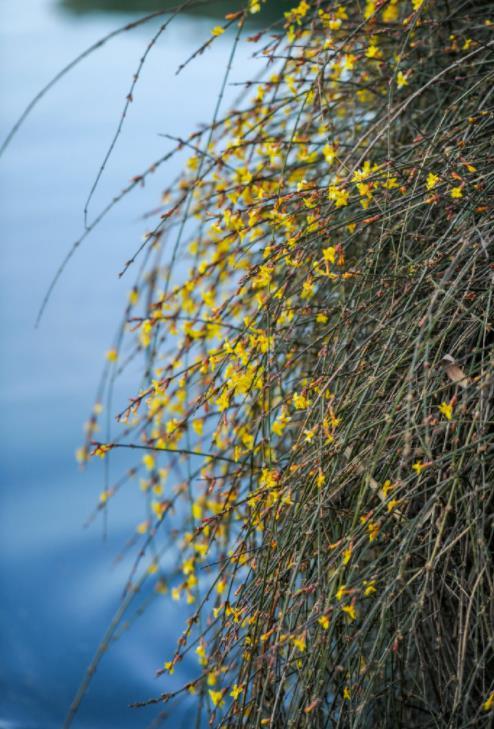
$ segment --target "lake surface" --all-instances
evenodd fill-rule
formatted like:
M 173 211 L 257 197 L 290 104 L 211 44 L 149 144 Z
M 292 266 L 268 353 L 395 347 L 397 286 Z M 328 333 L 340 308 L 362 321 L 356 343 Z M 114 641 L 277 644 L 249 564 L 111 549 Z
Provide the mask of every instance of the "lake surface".
M 117 273 L 139 244 L 146 225 L 139 216 L 158 205 L 160 192 L 178 172 L 179 160 L 158 172 L 145 188 L 137 190 L 98 227 L 69 264 L 52 298 L 40 327 L 34 330 L 36 313 L 55 269 L 82 231 L 84 201 L 113 133 L 138 60 L 157 24 L 120 36 L 85 61 L 45 96 L 0 161 L 1 266 L 0 303 L 1 488 L 0 615 L 0 729 L 60 727 L 72 698 L 118 604 L 129 567 L 128 559 L 115 566 L 114 559 L 136 527 L 136 513 L 145 516 L 145 506 L 136 490 L 130 490 L 110 509 L 106 541 L 99 522 L 86 530 L 83 526 L 103 487 L 102 463 L 80 473 L 73 458 L 95 395 L 106 350 L 110 347 L 135 273 L 119 281 Z M 211 119 L 231 42 L 225 33 L 209 51 L 176 78 L 175 70 L 210 33 L 212 20 L 193 16 L 176 19 L 147 62 L 123 134 L 93 202 L 92 213 L 96 212 L 135 176 L 171 147 L 159 132 L 185 136 L 198 122 Z M 135 16 L 104 13 L 77 15 L 48 0 L 0 1 L 1 106 L 0 131 L 1 139 L 33 96 L 61 67 L 94 41 Z M 104 657 L 73 726 L 88 729 L 146 727 L 157 709 L 140 712 L 127 708 L 130 701 L 148 698 L 182 683 L 192 670 L 186 660 L 168 680 L 155 678 L 155 672 L 174 651 L 177 628 L 183 624 L 183 607 L 160 597 Z M 171 727 L 190 726 L 186 709 L 172 713 L 163 725 Z M 124 455 L 115 468 L 118 473 L 126 463 Z M 245 80 L 245 50 L 242 73 L 235 78 Z

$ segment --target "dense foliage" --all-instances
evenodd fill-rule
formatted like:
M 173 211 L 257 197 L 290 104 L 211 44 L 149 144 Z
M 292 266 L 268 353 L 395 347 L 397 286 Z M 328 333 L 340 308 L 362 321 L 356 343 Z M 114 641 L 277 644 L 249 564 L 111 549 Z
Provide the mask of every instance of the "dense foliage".
M 100 510 L 108 508 L 127 480 L 138 479 L 148 506 L 148 520 L 138 524 L 139 552 L 119 617 L 150 581 L 160 596 L 190 605 L 190 616 L 177 632 L 177 652 L 164 658 L 163 674 L 171 673 L 187 653 L 197 654 L 197 675 L 180 691 L 150 699 L 161 704 L 192 693 L 205 720 L 218 727 L 477 727 L 489 725 L 494 707 L 493 498 L 493 377 L 492 373 L 494 54 L 492 3 L 479 0 L 302 0 L 269 30 L 248 39 L 265 59 L 265 72 L 225 116 L 219 106 L 213 122 L 176 143 L 191 152 L 184 175 L 165 192 L 156 223 L 132 261 L 141 267 L 115 347 L 109 352 L 102 403 L 123 368 L 141 361 L 142 385 L 119 416 L 119 435 L 104 443 L 97 438 L 98 402 L 80 459 L 94 455 L 118 459 L 118 448 L 135 448 L 139 464 L 102 493 Z M 228 30 L 235 50 L 244 42 L 243 21 L 262 7 L 253 0 L 245 10 L 229 14 L 207 43 Z M 162 561 L 178 543 L 176 572 Z

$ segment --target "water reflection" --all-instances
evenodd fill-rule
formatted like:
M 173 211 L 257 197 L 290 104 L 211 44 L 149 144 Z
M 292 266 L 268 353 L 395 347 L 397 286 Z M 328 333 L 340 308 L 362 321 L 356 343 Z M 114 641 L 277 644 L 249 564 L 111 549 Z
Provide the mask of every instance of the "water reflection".
M 179 0 L 59 0 L 60 6 L 65 10 L 78 14 L 98 12 L 125 13 L 147 13 L 176 7 Z M 245 6 L 245 0 L 208 0 L 204 2 L 199 2 L 191 5 L 183 11 L 188 14 L 216 18 L 223 18 L 227 13 Z M 250 23 L 263 24 L 276 21 L 283 17 L 283 12 L 294 4 L 290 0 L 277 0 L 264 6 L 261 13 L 250 16 Z

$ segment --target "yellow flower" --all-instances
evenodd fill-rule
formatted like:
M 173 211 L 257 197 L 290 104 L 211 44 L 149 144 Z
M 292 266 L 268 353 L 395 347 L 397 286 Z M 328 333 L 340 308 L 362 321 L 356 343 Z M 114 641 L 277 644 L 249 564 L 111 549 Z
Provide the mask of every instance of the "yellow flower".
M 141 344 L 145 349 L 150 345 L 151 341 L 152 324 L 148 319 L 142 323 L 139 338 Z
M 226 389 L 224 389 L 221 395 L 217 398 L 216 403 L 220 412 L 222 412 L 228 408 L 229 406 L 230 396 Z
M 356 612 L 355 608 L 353 604 L 345 606 L 342 607 L 342 611 L 346 613 L 349 617 L 352 622 L 356 619 Z
M 106 354 L 106 359 L 110 362 L 116 362 L 118 358 L 118 354 L 116 350 L 114 349 L 110 349 Z
M 234 684 L 230 693 L 230 695 L 234 700 L 238 700 L 237 699 L 242 692 L 243 691 L 243 687 L 236 684 Z
M 382 57 L 382 52 L 376 45 L 372 44 L 367 48 L 366 54 L 367 58 L 372 59 L 378 59 Z
M 308 402 L 307 398 L 303 395 L 296 393 L 294 393 L 293 398 L 293 402 L 294 406 L 297 410 L 301 410 L 307 408 L 308 404 Z
M 414 10 L 416 11 L 420 9 L 420 8 L 423 4 L 425 0 L 412 0 L 412 5 Z
M 216 37 L 219 36 L 225 32 L 224 30 L 225 29 L 220 26 L 216 26 L 212 29 L 211 34 Z
M 330 185 L 328 192 L 328 198 L 333 201 L 334 201 L 337 208 L 342 207 L 348 205 L 349 192 L 344 189 L 340 188 L 336 185 Z
M 166 509 L 166 503 L 153 500 L 151 504 L 152 511 L 158 519 L 161 519 Z M 142 482 L 141 485 L 142 490 L 146 491 L 146 488 L 143 488 L 143 483 L 147 483 L 147 487 L 149 485 L 148 482 Z
M 297 94 L 297 89 L 295 83 L 295 77 L 291 75 L 287 75 L 285 78 L 285 81 L 288 87 L 293 94 Z
M 196 154 L 188 159 L 186 165 L 189 170 L 194 171 L 198 169 L 199 165 L 199 158 Z
M 354 54 L 348 54 L 343 57 L 342 62 L 342 66 L 344 70 L 348 70 L 350 71 L 354 69 L 357 58 Z
M 335 150 L 333 146 L 334 145 L 327 144 L 323 147 L 322 151 L 325 159 L 328 164 L 332 164 L 335 158 Z
M 277 420 L 273 423 L 272 428 L 273 431 L 276 435 L 281 436 L 287 425 L 290 421 L 290 418 L 286 414 L 284 409 L 281 414 L 278 416 Z
M 92 455 L 96 455 L 100 457 L 100 458 L 104 458 L 107 452 L 109 452 L 112 448 L 112 446 L 108 444 L 102 444 L 104 443 L 97 445 Z
M 437 184 L 439 180 L 439 176 L 431 172 L 427 175 L 426 186 L 427 190 L 432 190 Z
M 224 704 L 223 695 L 223 691 L 215 691 L 211 689 L 208 692 L 212 702 L 215 707 L 217 707 L 221 708 Z
M 483 710 L 487 712 L 494 708 L 494 691 L 490 693 L 490 694 L 486 700 L 483 704 Z
M 171 661 L 169 661 L 164 664 L 164 668 L 171 676 L 174 672 L 174 663 Z
M 205 643 L 201 641 L 201 643 L 196 647 L 195 651 L 198 656 L 199 662 L 202 666 L 206 666 L 208 662 L 207 656 L 206 653 L 206 645 Z
M 377 592 L 377 590 L 375 586 L 376 581 L 375 580 L 371 580 L 369 581 L 365 580 L 363 581 L 364 587 L 364 594 L 365 596 L 369 596 L 376 592 Z
M 329 247 L 322 250 L 324 260 L 329 262 L 331 263 L 335 263 L 336 257 L 336 250 L 334 246 Z
M 226 585 L 226 581 L 222 579 L 218 581 L 216 585 L 216 590 L 219 595 L 223 594 L 224 590 L 225 592 Z
M 421 471 L 428 466 L 426 465 L 428 464 L 421 462 L 417 462 L 412 465 L 412 469 L 416 472 L 417 475 L 420 475 Z
M 449 421 L 452 419 L 453 411 L 453 407 L 451 403 L 442 402 L 438 408 L 440 413 Z
M 85 463 L 88 459 L 88 455 L 87 448 L 83 446 L 77 449 L 75 455 L 76 459 L 78 463 Z
M 304 652 L 306 649 L 306 644 L 305 635 L 302 635 L 298 637 L 293 637 L 292 640 L 293 645 L 301 652 Z
M 147 470 L 152 471 L 155 465 L 155 461 L 154 457 L 150 454 L 147 454 L 143 456 L 142 461 Z
M 455 199 L 463 197 L 462 187 L 460 186 L 456 186 L 450 190 L 450 196 Z
M 303 299 L 307 299 L 311 297 L 314 293 L 314 285 L 311 279 L 310 278 L 306 280 L 305 280 L 302 287 L 301 298 Z
M 399 185 L 399 184 L 396 177 L 388 177 L 386 181 L 382 183 L 382 188 L 388 190 L 394 189 L 400 186 Z
M 376 522 L 371 521 L 368 523 L 369 541 L 372 542 L 377 538 L 379 531 L 379 524 Z
M 304 430 L 305 440 L 308 444 L 312 441 L 314 437 L 316 432 L 316 428 L 311 428 L 313 429 L 308 429 Z
M 266 265 L 262 265 L 259 269 L 256 276 L 253 280 L 253 287 L 257 289 L 264 288 L 268 287 L 271 282 L 273 273 L 272 268 Z
M 364 17 L 366 20 L 370 18 L 376 11 L 376 0 L 367 0 L 367 1 L 364 12 Z
M 336 599 L 339 601 L 343 600 L 342 599 L 348 592 L 345 585 L 341 585 L 338 590 L 336 594 Z
M 391 513 L 396 507 L 399 503 L 399 500 L 397 499 L 391 499 L 387 504 L 387 511 Z
M 137 525 L 136 530 L 138 534 L 144 534 L 147 532 L 149 524 L 148 521 L 143 521 Z
M 187 559 L 182 563 L 182 571 L 185 576 L 187 576 L 193 573 L 194 571 L 194 557 L 191 557 Z
M 344 700 L 350 700 L 351 698 L 351 693 L 349 688 L 344 686 L 343 695 Z
M 382 20 L 387 23 L 392 22 L 397 20 L 399 16 L 399 9 L 398 4 L 399 0 L 390 0 L 390 2 L 383 11 L 382 16 Z
M 277 471 L 264 468 L 260 477 L 259 481 L 260 485 L 264 488 L 269 489 L 275 488 L 278 482 L 279 475 Z
M 324 630 L 328 630 L 329 626 L 329 618 L 324 615 L 318 618 L 318 622 L 322 628 Z
M 204 422 L 200 419 L 196 419 L 192 421 L 192 427 L 194 431 L 197 435 L 202 435 L 203 431 Z
M 396 78 L 397 86 L 400 89 L 405 86 L 408 85 L 408 81 L 406 75 L 401 71 L 399 71 Z

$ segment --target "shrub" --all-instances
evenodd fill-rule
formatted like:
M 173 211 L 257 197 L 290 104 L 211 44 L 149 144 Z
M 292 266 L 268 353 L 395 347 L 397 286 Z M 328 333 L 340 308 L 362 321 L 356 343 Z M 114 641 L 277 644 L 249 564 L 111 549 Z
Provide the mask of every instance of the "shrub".
M 187 653 L 198 653 L 198 673 L 182 690 L 145 701 L 165 703 L 190 692 L 198 697 L 198 710 L 215 727 L 476 727 L 489 725 L 494 705 L 492 508 L 493 444 L 492 314 L 493 110 L 493 23 L 489 18 L 490 3 L 477 0 L 300 1 L 278 25 L 251 38 L 265 59 L 265 74 L 230 111 L 176 144 L 192 151 L 183 175 L 164 195 L 161 216 L 134 259 L 143 258 L 142 273 L 132 291 L 117 348 L 109 353 L 108 382 L 142 354 L 143 385 L 117 419 L 122 425 L 119 438 L 102 444 L 91 431 L 81 457 L 127 448 L 139 449 L 150 520 L 138 526 L 143 542 L 126 599 L 150 581 L 192 607 L 173 656 L 167 656 L 163 672 L 171 672 Z M 159 555 L 143 564 L 162 533 L 179 543 L 179 577 L 160 574 Z M 231 25 L 236 49 L 247 12 L 256 13 L 261 4 L 252 0 L 244 12 L 229 14 L 212 38 Z M 103 495 L 106 508 L 114 489 Z M 181 472 L 178 485 L 169 476 Z

